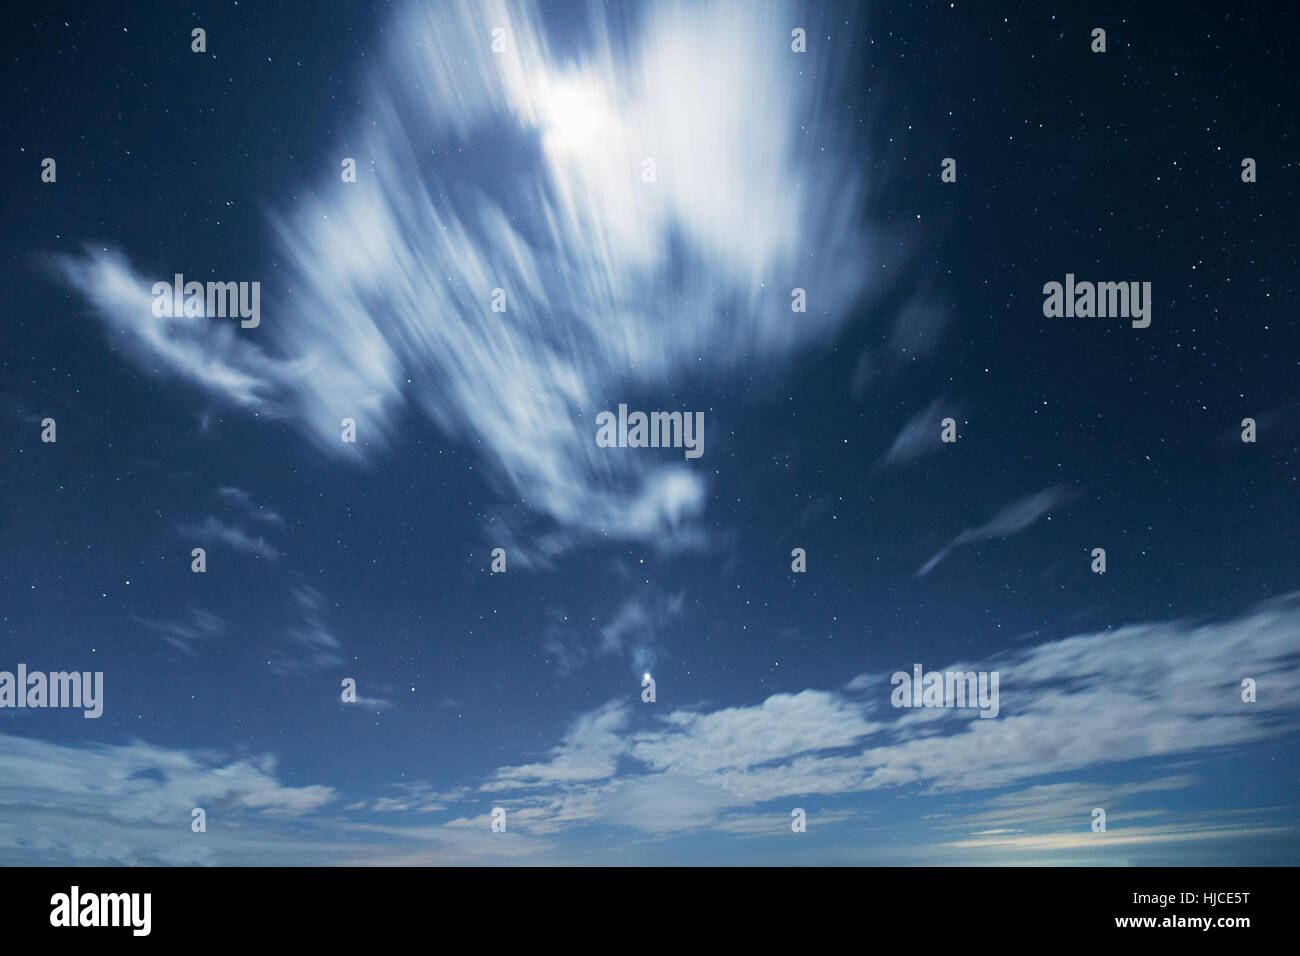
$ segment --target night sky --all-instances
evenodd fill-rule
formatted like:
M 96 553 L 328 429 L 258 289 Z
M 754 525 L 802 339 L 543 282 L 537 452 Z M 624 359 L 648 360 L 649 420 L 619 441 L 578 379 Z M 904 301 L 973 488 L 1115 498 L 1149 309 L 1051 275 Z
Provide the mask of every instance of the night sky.
M 46 3 L 5 17 L 1 243 L 7 306 L 0 337 L 0 670 L 103 672 L 102 717 L 74 708 L 0 707 L 0 864 L 1295 864 L 1300 862 L 1300 528 L 1295 6 L 1280 4 L 1056 4 L 448 3 Z M 892 707 L 892 675 L 914 666 L 1000 674 L 1000 709 Z M 598 446 L 597 415 L 628 410 L 703 412 L 703 451 Z M 259 324 L 213 315 L 157 317 L 151 287 L 178 274 L 199 282 L 260 282 Z M 1045 284 L 1150 282 L 1150 319 L 1044 316 Z

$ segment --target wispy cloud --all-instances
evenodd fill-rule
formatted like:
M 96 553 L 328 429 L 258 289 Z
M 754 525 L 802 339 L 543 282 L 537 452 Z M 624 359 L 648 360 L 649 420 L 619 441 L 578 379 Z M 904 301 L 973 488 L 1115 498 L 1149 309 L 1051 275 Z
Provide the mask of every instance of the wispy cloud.
M 175 648 L 190 656 L 195 656 L 198 649 L 206 642 L 228 631 L 226 623 L 219 617 L 201 609 L 193 609 L 188 619 L 181 622 L 175 621 L 155 622 L 137 617 L 137 621 L 148 630 Z
M 887 340 L 881 345 L 863 347 L 850 379 L 850 394 L 854 401 L 862 401 L 874 386 L 886 384 L 916 362 L 929 356 L 938 348 L 949 321 L 949 312 L 937 303 L 926 289 L 914 295 L 894 312 Z
M 975 528 L 964 530 L 924 564 L 917 572 L 916 577 L 924 577 L 954 550 L 965 545 L 977 543 L 997 538 L 1004 538 L 1024 531 L 1042 517 L 1071 499 L 1074 494 L 1061 487 L 1052 487 L 1017 500 L 1000 511 L 988 522 Z
M 1200 821 L 1154 826 L 1137 826 L 1109 829 L 1102 834 L 1092 833 L 1085 827 L 1076 827 L 1070 830 L 1041 833 L 979 834 L 966 839 L 952 841 L 941 846 L 953 848 L 1043 853 L 1048 851 L 1095 850 L 1100 846 L 1133 848 L 1164 844 L 1183 847 L 1190 841 L 1223 840 L 1227 839 L 1294 837 L 1294 827 L 1287 825 L 1270 827 L 1252 826 L 1242 823 L 1227 825 L 1207 825 Z
M 354 705 L 359 709 L 368 711 L 373 710 L 384 710 L 391 709 L 394 705 L 392 701 L 385 698 L 369 697 L 358 695 Z
M 164 318 L 153 316 L 152 284 L 164 277 L 144 277 L 135 272 L 124 255 L 114 248 L 87 244 L 81 257 L 62 257 L 59 261 L 60 274 L 90 300 L 109 333 L 108 340 L 117 351 L 143 368 L 160 376 L 176 378 L 241 406 L 271 412 L 276 408 L 275 392 L 286 371 L 283 364 L 269 357 L 265 351 L 249 344 L 230 323 L 187 317 Z
M 227 503 L 240 515 L 249 519 L 264 522 L 271 525 L 283 526 L 284 520 L 277 512 L 269 511 L 255 503 L 252 493 L 237 487 L 228 486 L 217 489 L 216 495 Z
M 258 555 L 274 561 L 279 557 L 279 551 L 260 534 L 255 536 L 236 526 L 210 515 L 199 524 L 184 524 L 180 528 L 181 533 L 194 537 L 197 545 L 210 548 L 213 542 L 223 544 L 238 551 Z
M 1056 827 L 1090 831 L 1093 808 L 1102 807 L 1112 817 L 1118 817 L 1120 809 L 1131 803 L 1133 798 L 1147 794 L 1177 791 L 1194 786 L 1200 782 L 1194 775 L 1183 774 L 1137 782 L 1103 784 L 1079 781 L 1037 785 L 1021 790 L 1000 794 L 984 801 L 981 809 L 970 813 L 947 814 L 933 823 L 939 829 L 961 829 L 981 837 L 1021 834 Z M 1131 814 L 1124 817 L 1125 821 L 1133 819 Z
M 942 446 L 940 425 L 942 418 L 951 417 L 960 422 L 964 409 L 960 403 L 946 400 L 941 397 L 931 402 L 927 407 L 914 415 L 903 427 L 881 462 L 880 468 L 909 463 L 938 452 Z
M 316 672 L 343 664 L 342 644 L 325 625 L 326 605 L 324 595 L 311 586 L 294 587 L 293 596 L 302 614 L 302 622 L 288 629 L 286 638 L 291 647 L 274 649 L 268 664 L 274 673 L 283 676 Z M 376 709 L 391 707 L 391 701 L 369 698 L 363 705 L 360 696 L 356 704 Z
M 464 796 L 463 790 L 452 793 L 441 793 L 426 782 L 409 784 L 403 783 L 393 785 L 392 789 L 397 791 L 398 795 L 393 797 L 385 796 L 377 798 L 368 804 L 364 801 L 347 809 L 367 809 L 373 812 L 411 812 L 426 813 L 447 810 L 451 803 Z
M 659 661 L 664 631 L 680 616 L 685 598 L 684 592 L 671 594 L 653 586 L 642 592 L 624 598 L 608 618 L 596 622 L 594 634 L 587 632 L 565 615 L 553 611 L 545 632 L 543 650 L 553 658 L 562 673 L 570 673 L 592 658 L 615 656 L 626 657 L 633 672 L 639 674 L 653 669 Z

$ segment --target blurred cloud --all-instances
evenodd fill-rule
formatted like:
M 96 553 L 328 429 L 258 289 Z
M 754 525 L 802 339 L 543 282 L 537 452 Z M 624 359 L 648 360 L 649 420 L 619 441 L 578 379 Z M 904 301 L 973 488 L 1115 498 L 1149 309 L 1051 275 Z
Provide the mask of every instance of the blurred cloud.
M 217 496 L 243 517 L 277 526 L 283 526 L 284 520 L 277 512 L 268 511 L 262 506 L 255 504 L 252 493 L 237 487 L 228 487 L 217 488 Z
M 201 609 L 193 609 L 188 619 L 182 622 L 173 621 L 155 622 L 139 618 L 135 619 L 144 627 L 175 648 L 190 656 L 195 656 L 197 648 L 206 642 L 229 631 L 228 625 L 219 617 Z
M 948 416 L 960 421 L 965 411 L 961 403 L 938 397 L 925 408 L 909 419 L 893 442 L 882 461 L 880 467 L 910 463 L 937 452 L 941 446 L 941 420 Z
M 1025 530 L 1043 516 L 1070 500 L 1075 495 L 1061 487 L 1052 487 L 1017 500 L 1004 508 L 985 524 L 973 529 L 966 529 L 925 563 L 917 572 L 916 577 L 924 577 L 954 550 L 965 545 L 1011 536 Z
M 63 276 L 89 298 L 119 347 L 133 362 L 271 416 L 290 416 L 325 454 L 359 460 L 393 442 L 404 410 L 418 408 L 447 435 L 473 445 L 532 513 L 499 518 L 519 525 L 515 536 L 545 539 L 549 555 L 588 540 L 637 540 L 669 550 L 701 547 L 706 471 L 639 450 L 596 447 L 594 416 L 633 394 L 662 394 L 688 378 L 732 373 L 738 364 L 781 362 L 833 333 L 848 317 L 862 286 L 864 188 L 840 138 L 817 134 L 840 65 L 809 72 L 787 46 L 794 9 L 783 3 L 649 4 L 626 23 L 591 5 L 590 44 L 580 53 L 553 50 L 542 11 L 531 2 L 462 2 L 404 7 L 390 47 L 365 81 L 363 118 L 348 141 L 361 169 L 357 183 L 340 183 L 337 173 L 299 189 L 297 206 L 271 213 L 284 273 L 263 278 L 263 323 L 254 332 L 222 319 L 153 317 L 150 282 L 116 252 L 96 249 L 62 261 Z M 847 62 L 825 47 L 847 42 L 845 30 L 819 37 L 819 63 Z M 442 160 L 465 149 L 490 151 L 496 167 Z M 807 290 L 809 311 L 792 317 L 789 296 L 795 286 Z M 340 421 L 347 416 L 358 422 L 358 443 L 340 441 Z M 490 49 L 494 28 L 505 29 L 505 51 Z M 496 288 L 506 294 L 506 312 L 490 310 Z M 929 320 L 914 343 L 928 342 L 938 327 Z M 654 182 L 641 179 L 647 158 L 656 165 Z
M 268 662 L 272 672 L 280 676 L 309 674 L 335 667 L 343 663 L 342 643 L 325 625 L 326 601 L 323 594 L 310 586 L 302 585 L 294 588 L 293 595 L 302 616 L 301 622 L 288 629 L 285 636 L 289 647 L 279 647 L 272 651 Z M 364 698 L 359 696 L 355 704 L 368 709 L 383 709 L 393 706 L 388 700 Z
M 210 548 L 213 542 L 223 544 L 236 550 L 265 557 L 270 560 L 279 558 L 279 551 L 260 534 L 255 536 L 210 514 L 200 524 L 184 524 L 179 529 L 181 533 L 196 538 L 199 545 Z

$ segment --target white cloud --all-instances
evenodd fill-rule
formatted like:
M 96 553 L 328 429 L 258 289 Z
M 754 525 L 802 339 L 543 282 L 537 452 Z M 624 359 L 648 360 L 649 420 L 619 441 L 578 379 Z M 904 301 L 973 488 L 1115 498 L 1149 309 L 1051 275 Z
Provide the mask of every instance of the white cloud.
M 915 576 L 922 577 L 926 575 L 955 549 L 963 546 L 997 538 L 1004 538 L 1024 531 L 1044 515 L 1070 500 L 1074 495 L 1061 487 L 1052 487 L 1024 497 L 1007 506 L 985 524 L 976 528 L 964 530 L 922 566 Z
M 498 769 L 485 791 L 605 779 L 613 775 L 620 755 L 626 751 L 628 744 L 618 736 L 627 723 L 627 714 L 620 705 L 611 704 L 579 718 L 547 762 Z
M 666 717 L 666 730 L 636 734 L 631 755 L 655 771 L 669 770 L 700 776 L 720 770 L 742 770 L 805 753 L 847 746 L 885 725 L 865 720 L 858 705 L 829 692 L 806 690 L 798 694 L 775 694 L 756 707 L 733 707 L 708 713 L 674 711 Z
M 213 753 L 168 749 L 145 744 L 70 746 L 0 733 L 0 852 L 0 859 L 31 864 L 34 852 L 41 862 L 175 863 L 184 864 L 214 862 L 210 846 L 190 831 L 191 810 L 204 807 L 210 818 L 235 817 L 246 823 L 270 826 L 267 820 L 308 815 L 337 799 L 333 788 L 323 786 L 288 787 L 275 780 L 276 764 L 270 756 L 228 759 Z
M 943 417 L 950 417 L 959 420 L 963 414 L 961 404 L 937 397 L 929 406 L 917 413 L 905 424 L 882 460 L 881 467 L 909 463 L 937 452 L 941 446 L 940 422 Z
M 347 807 L 375 811 L 455 814 L 442 824 L 378 826 L 321 814 L 338 796 L 330 786 L 283 786 L 270 757 L 227 758 L 142 744 L 74 747 L 0 734 L 0 860 L 98 861 L 128 863 L 258 862 L 257 840 L 281 857 L 304 862 L 421 863 L 591 860 L 543 836 L 592 825 L 630 826 L 653 838 L 707 829 L 746 835 L 769 832 L 769 813 L 787 827 L 790 806 L 806 805 L 811 824 L 830 827 L 876 808 L 808 806 L 810 794 L 837 798 L 920 785 L 922 794 L 956 794 L 1028 784 L 1022 791 L 980 797 L 922 821 L 941 833 L 941 842 L 917 846 L 909 859 L 972 860 L 954 853 L 994 852 L 1043 861 L 1045 854 L 1094 852 L 1099 845 L 1087 827 L 1092 806 L 1115 809 L 1106 838 L 1113 845 L 1176 847 L 1177 840 L 1266 840 L 1295 830 L 1260 819 L 1238 823 L 1220 814 L 1171 814 L 1133 802 L 1196 785 L 1195 764 L 1219 751 L 1280 737 L 1296 730 L 1300 682 L 1294 635 L 1300 630 L 1300 592 L 1223 621 L 1144 624 L 1045 643 L 976 664 L 1002 673 L 1002 713 L 989 721 L 951 710 L 918 735 L 916 716 L 903 709 L 886 721 L 866 718 L 891 692 L 887 677 L 854 681 L 866 698 L 819 691 L 775 695 L 752 707 L 674 709 L 656 718 L 619 701 L 580 716 L 543 762 L 499 768 L 481 787 L 436 791 L 425 783 Z M 216 808 L 226 821 L 204 844 L 186 840 L 185 825 L 193 806 Z M 1151 778 L 1104 784 L 1050 779 L 1056 774 L 1102 768 Z M 489 811 L 494 805 L 508 808 L 509 834 L 491 834 Z M 1239 681 L 1248 675 L 1258 682 L 1258 702 L 1242 702 Z M 291 831 L 273 824 L 285 816 L 295 822 Z
M 274 411 L 276 384 L 282 373 L 282 365 L 240 337 L 232 324 L 191 317 L 159 318 L 151 312 L 154 298 L 150 291 L 154 281 L 171 281 L 173 276 L 145 278 L 134 272 L 121 252 L 106 248 L 95 251 L 88 245 L 81 257 L 62 257 L 58 264 L 63 277 L 86 295 L 107 327 L 110 344 L 140 366 L 159 375 L 177 377 L 203 389 L 223 396 L 239 406 Z
M 216 493 L 218 497 L 232 506 L 241 516 L 276 526 L 283 526 L 284 520 L 278 513 L 267 510 L 254 502 L 252 493 L 237 487 L 228 486 L 219 488 Z
M 551 554 L 586 540 L 638 540 L 670 550 L 701 547 L 706 470 L 648 450 L 597 448 L 594 416 L 634 393 L 666 396 L 689 377 L 730 375 L 740 363 L 782 361 L 836 330 L 862 292 L 866 243 L 861 224 L 863 188 L 841 137 L 819 133 L 834 70 L 807 71 L 786 50 L 793 11 L 780 2 L 652 5 L 634 24 L 606 24 L 594 5 L 590 47 L 576 55 L 551 49 L 543 13 L 533 3 L 463 2 L 407 6 L 381 63 L 362 84 L 365 105 L 349 141 L 362 169 L 357 183 L 302 184 L 297 206 L 272 214 L 280 249 L 266 252 L 288 270 L 263 276 L 263 323 L 254 331 L 225 320 L 153 318 L 150 282 L 113 253 L 64 260 L 64 275 L 89 297 L 125 354 L 144 368 L 174 374 L 242 406 L 294 418 L 325 453 L 357 460 L 392 443 L 405 409 L 419 408 L 446 434 L 480 449 L 508 493 L 531 508 L 518 533 L 547 541 Z M 456 162 L 460 146 L 490 151 L 499 164 Z M 809 311 L 791 318 L 790 289 L 807 289 Z M 495 55 L 485 38 L 504 24 L 510 48 Z M 358 421 L 358 443 L 339 440 L 343 417 Z M 492 289 L 506 290 L 507 312 L 490 311 Z M 640 180 L 645 157 L 656 161 L 656 182 Z M 821 44 L 842 43 L 839 30 Z
M 652 730 L 634 730 L 630 705 L 616 702 L 581 718 L 547 762 L 498 770 L 485 790 L 520 790 L 521 806 L 554 809 L 556 796 L 529 796 L 526 791 L 556 786 L 565 794 L 571 823 L 628 822 L 632 807 L 647 805 L 637 797 L 661 787 L 683 800 L 683 815 L 694 820 L 708 804 L 719 811 L 811 794 L 844 795 L 918 784 L 931 794 L 996 788 L 1070 771 L 1193 755 L 1277 737 L 1298 726 L 1296 701 L 1300 699 L 1300 663 L 1294 656 L 1294 634 L 1300 631 L 1299 594 L 1265 604 L 1234 619 L 1197 625 L 1179 621 L 1138 625 L 1050 642 L 985 661 L 944 667 L 1000 671 L 1001 713 L 996 719 L 979 719 L 971 709 L 912 710 L 888 708 L 891 687 L 887 675 L 865 675 L 849 684 L 865 698 L 815 690 L 769 697 L 763 704 L 710 711 L 679 709 L 658 717 Z M 1091 799 L 1190 786 L 1195 777 L 1183 775 L 1092 791 L 1070 788 L 1030 790 L 1029 795 L 1074 811 Z M 1261 697 L 1253 704 L 1242 702 L 1240 680 L 1248 675 L 1257 681 Z M 1017 798 L 1006 798 L 982 823 L 994 827 Z M 1023 824 L 1042 817 L 1019 798 Z M 868 712 L 892 715 L 892 719 L 868 719 Z M 658 824 L 646 817 L 645 829 L 658 830 Z

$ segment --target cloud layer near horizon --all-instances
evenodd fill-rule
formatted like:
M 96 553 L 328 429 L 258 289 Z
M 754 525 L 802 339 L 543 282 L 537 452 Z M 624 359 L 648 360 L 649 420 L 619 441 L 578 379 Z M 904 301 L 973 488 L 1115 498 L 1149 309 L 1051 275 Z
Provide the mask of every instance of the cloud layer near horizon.
M 73 844 L 53 837 L 50 820 L 94 821 L 100 836 L 75 850 L 81 857 L 120 863 L 149 858 L 149 826 L 173 829 L 197 805 L 218 800 L 245 827 L 275 829 L 275 819 L 290 817 L 333 832 L 418 833 L 449 860 L 484 862 L 559 850 L 557 833 L 594 824 L 629 827 L 655 838 L 706 829 L 738 834 L 767 832 L 767 814 L 785 817 L 796 800 L 842 798 L 918 785 L 930 796 L 1027 786 L 1019 795 L 992 795 L 980 809 L 933 823 L 942 832 L 935 846 L 1065 850 L 1078 847 L 1055 829 L 1083 807 L 1198 783 L 1186 765 L 1216 750 L 1271 740 L 1296 729 L 1300 679 L 1294 636 L 1300 629 L 1300 594 L 1293 594 L 1226 621 L 1160 622 L 1070 637 L 976 662 L 933 669 L 996 670 L 1001 674 L 1001 714 L 987 721 L 963 709 L 893 710 L 887 674 L 862 675 L 839 691 L 812 690 L 770 696 L 759 704 L 717 708 L 678 708 L 656 717 L 638 704 L 614 702 L 577 717 L 564 738 L 541 761 L 499 768 L 480 784 L 447 790 L 403 784 L 396 795 L 349 804 L 346 811 L 441 813 L 443 823 L 372 824 L 321 813 L 338 811 L 342 795 L 332 786 L 287 787 L 275 780 L 275 761 L 267 756 L 223 764 L 219 756 L 142 745 L 74 747 L 0 734 L 0 801 L 7 811 L 0 829 L 0 855 L 34 845 L 25 820 L 42 821 L 42 846 L 73 855 Z M 1034 783 L 1054 774 L 1181 758 L 1182 771 L 1144 784 Z M 1171 830 L 1153 819 L 1139 842 L 1238 833 L 1181 818 Z M 855 831 L 872 806 L 829 807 L 825 823 Z M 491 806 L 507 808 L 513 841 L 488 844 Z M 230 862 L 218 852 L 159 851 L 162 862 Z M 1242 702 L 1241 680 L 1256 680 L 1258 701 Z M 306 840 L 304 860 L 326 851 Z

